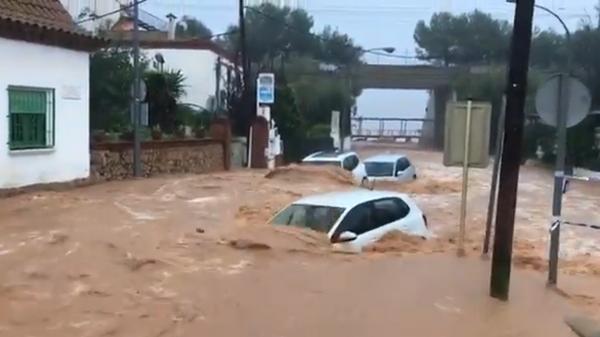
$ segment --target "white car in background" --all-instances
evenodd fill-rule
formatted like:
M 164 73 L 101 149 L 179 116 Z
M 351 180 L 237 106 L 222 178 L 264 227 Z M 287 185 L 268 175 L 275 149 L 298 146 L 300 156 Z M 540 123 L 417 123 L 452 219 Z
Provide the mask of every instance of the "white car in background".
M 406 195 L 394 192 L 364 190 L 364 189 L 345 192 L 338 192 L 311 196 L 300 199 L 282 210 L 270 221 L 272 225 L 296 226 L 326 233 L 331 243 L 338 248 L 345 251 L 360 252 L 365 247 L 381 239 L 385 234 L 398 231 L 408 234 L 427 238 L 431 236 L 428 229 L 426 217 L 413 200 Z
M 351 172 L 357 182 L 364 183 L 367 181 L 367 176 L 365 166 L 355 152 L 326 151 L 322 151 L 310 155 L 303 159 L 301 163 L 308 165 L 316 165 L 314 166 L 329 165 L 339 167 Z
M 369 181 L 396 181 L 403 182 L 415 180 L 417 178 L 416 169 L 414 166 L 406 156 L 398 154 L 381 154 L 368 158 L 365 162 L 365 168 Z

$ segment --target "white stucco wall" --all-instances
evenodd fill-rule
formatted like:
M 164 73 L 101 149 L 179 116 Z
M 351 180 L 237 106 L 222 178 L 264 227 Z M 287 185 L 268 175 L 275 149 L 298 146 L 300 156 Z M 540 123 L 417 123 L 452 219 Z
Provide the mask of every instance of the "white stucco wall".
M 89 177 L 89 54 L 59 48 L 0 38 L 0 189 L 18 187 L 40 183 L 62 182 Z M 55 89 L 55 141 L 54 148 L 49 150 L 10 151 L 8 144 L 8 94 L 7 89 L 9 85 L 50 88 Z M 68 93 L 69 99 L 62 98 Z
M 165 60 L 164 70 L 181 70 L 186 79 L 185 84 L 186 95 L 181 99 L 182 103 L 194 104 L 206 108 L 208 98 L 215 95 L 216 85 L 216 72 L 215 67 L 218 59 L 218 55 L 212 51 L 208 50 L 188 49 L 144 49 L 144 52 L 149 59 L 153 59 L 157 53 L 161 53 Z M 224 66 L 221 72 L 225 73 L 226 70 Z M 220 87 L 223 88 L 223 82 Z

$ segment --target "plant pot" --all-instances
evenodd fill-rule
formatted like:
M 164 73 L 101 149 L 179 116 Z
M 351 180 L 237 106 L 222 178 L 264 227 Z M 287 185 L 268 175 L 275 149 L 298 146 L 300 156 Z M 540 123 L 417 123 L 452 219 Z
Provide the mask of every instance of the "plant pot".
M 108 142 L 109 138 L 109 136 L 106 132 L 102 131 L 96 131 L 92 132 L 92 142 L 95 143 L 103 143 Z
M 199 139 L 202 139 L 206 137 L 206 133 L 204 129 L 196 129 L 194 132 L 195 137 Z
M 163 136 L 163 133 L 160 131 L 152 131 L 151 134 L 151 138 L 154 140 L 162 140 Z
M 126 131 L 121 134 L 119 138 L 124 141 L 133 141 L 134 139 L 134 132 L 132 131 Z

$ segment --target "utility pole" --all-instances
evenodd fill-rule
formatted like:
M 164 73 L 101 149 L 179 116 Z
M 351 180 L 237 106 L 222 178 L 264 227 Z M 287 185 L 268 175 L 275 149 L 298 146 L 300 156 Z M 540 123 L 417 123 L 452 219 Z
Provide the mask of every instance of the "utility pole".
M 134 177 L 142 177 L 141 151 L 140 116 L 140 48 L 139 25 L 139 7 L 138 0 L 134 0 L 133 7 L 134 16 L 133 18 L 134 22 L 133 33 L 133 50 L 134 56 L 133 63 L 134 70 L 133 93 L 133 108 L 134 140 L 133 158 L 134 166 Z
M 240 55 L 242 66 L 242 73 L 243 78 L 242 89 L 242 110 L 245 115 L 247 113 L 246 109 L 248 109 L 248 98 L 249 80 L 250 72 L 248 60 L 247 49 L 246 32 L 245 13 L 244 0 L 239 0 L 239 19 L 240 41 Z
M 497 208 L 494 244 L 491 273 L 490 296 L 502 300 L 508 300 L 510 281 L 515 214 L 523 138 L 524 121 L 525 113 L 524 113 L 531 42 L 533 16 L 535 0 L 517 0 L 514 19 L 507 88 L 507 97 L 505 117 L 505 133 L 500 171 L 499 197 Z

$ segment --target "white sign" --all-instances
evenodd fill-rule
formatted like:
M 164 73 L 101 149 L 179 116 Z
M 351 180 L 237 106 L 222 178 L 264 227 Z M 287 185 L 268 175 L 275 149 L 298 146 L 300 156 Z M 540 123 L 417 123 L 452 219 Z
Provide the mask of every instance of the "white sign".
M 268 122 L 270 122 L 271 118 L 271 110 L 269 106 L 261 106 L 258 108 L 257 115 L 262 117 Z
M 72 86 L 66 85 L 62 87 L 62 98 L 68 100 L 81 100 L 81 88 L 78 86 Z
M 257 81 L 257 100 L 258 104 L 273 104 L 275 101 L 275 75 L 272 73 L 259 73 Z

